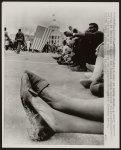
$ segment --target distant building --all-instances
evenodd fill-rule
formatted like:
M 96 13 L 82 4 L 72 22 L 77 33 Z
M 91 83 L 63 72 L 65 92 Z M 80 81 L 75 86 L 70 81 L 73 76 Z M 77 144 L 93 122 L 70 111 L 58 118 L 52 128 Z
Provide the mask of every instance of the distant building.
M 43 49 L 46 43 L 47 43 L 52 46 L 62 46 L 62 44 L 64 39 L 64 35 L 61 31 L 60 33 L 60 28 L 56 21 L 56 19 L 54 18 L 48 27 L 46 27 L 39 25 L 37 26 L 36 31 L 34 35 L 34 36 L 33 40 L 30 41 L 34 41 L 32 43 L 31 49 L 32 47 L 32 50 L 34 50 L 42 52 Z
M 53 19 L 49 26 L 47 27 L 50 28 L 52 30 L 51 35 L 49 37 L 48 42 L 50 45 L 55 44 L 57 46 L 61 46 L 62 45 L 63 37 L 64 39 L 63 34 L 64 33 L 60 32 L 60 28 L 58 24 L 59 23 L 57 23 L 55 18 L 53 18 Z M 55 17 L 55 15 L 52 16 Z

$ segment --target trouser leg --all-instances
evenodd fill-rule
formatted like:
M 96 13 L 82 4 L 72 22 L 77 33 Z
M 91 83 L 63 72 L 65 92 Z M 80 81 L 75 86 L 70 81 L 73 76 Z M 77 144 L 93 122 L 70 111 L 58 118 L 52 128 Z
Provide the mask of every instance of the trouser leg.
M 17 49 L 17 53 L 20 53 L 21 43 L 22 42 L 18 42 Z

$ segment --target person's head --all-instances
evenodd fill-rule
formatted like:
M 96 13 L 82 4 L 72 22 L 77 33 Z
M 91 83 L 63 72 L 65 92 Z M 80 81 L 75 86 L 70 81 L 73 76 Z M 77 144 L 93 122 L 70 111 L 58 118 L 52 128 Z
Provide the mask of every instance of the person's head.
M 75 27 L 73 30 L 73 33 L 78 33 L 78 31 Z
M 67 43 L 66 40 L 64 40 L 63 43 L 64 47 Z
M 8 30 L 6 29 L 8 28 L 4 27 L 4 31 Z
M 98 25 L 95 23 L 90 23 L 89 25 L 89 29 L 87 29 L 91 32 L 95 32 L 98 31 Z
M 21 29 L 19 29 L 18 32 L 21 32 Z
M 68 27 L 71 32 L 73 30 L 72 26 L 70 26 Z

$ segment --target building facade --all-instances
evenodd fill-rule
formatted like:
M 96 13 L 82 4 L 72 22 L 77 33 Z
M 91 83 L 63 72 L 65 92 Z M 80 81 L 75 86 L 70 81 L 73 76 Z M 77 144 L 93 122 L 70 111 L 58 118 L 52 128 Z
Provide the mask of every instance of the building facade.
M 63 34 L 64 33 L 60 32 L 60 28 L 56 21 L 56 19 L 53 19 L 51 23 L 48 28 L 50 28 L 52 31 L 51 35 L 49 37 L 48 42 L 50 45 L 54 45 L 53 44 L 57 46 L 61 46 L 62 45 L 63 37 L 64 39 Z

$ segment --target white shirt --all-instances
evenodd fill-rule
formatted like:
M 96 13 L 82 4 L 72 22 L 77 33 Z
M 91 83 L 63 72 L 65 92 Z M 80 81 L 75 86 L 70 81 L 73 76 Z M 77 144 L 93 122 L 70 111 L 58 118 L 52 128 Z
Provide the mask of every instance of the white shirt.
M 63 55 L 68 48 L 68 46 L 66 45 L 64 46 L 63 47 L 63 53 L 62 51 Z

